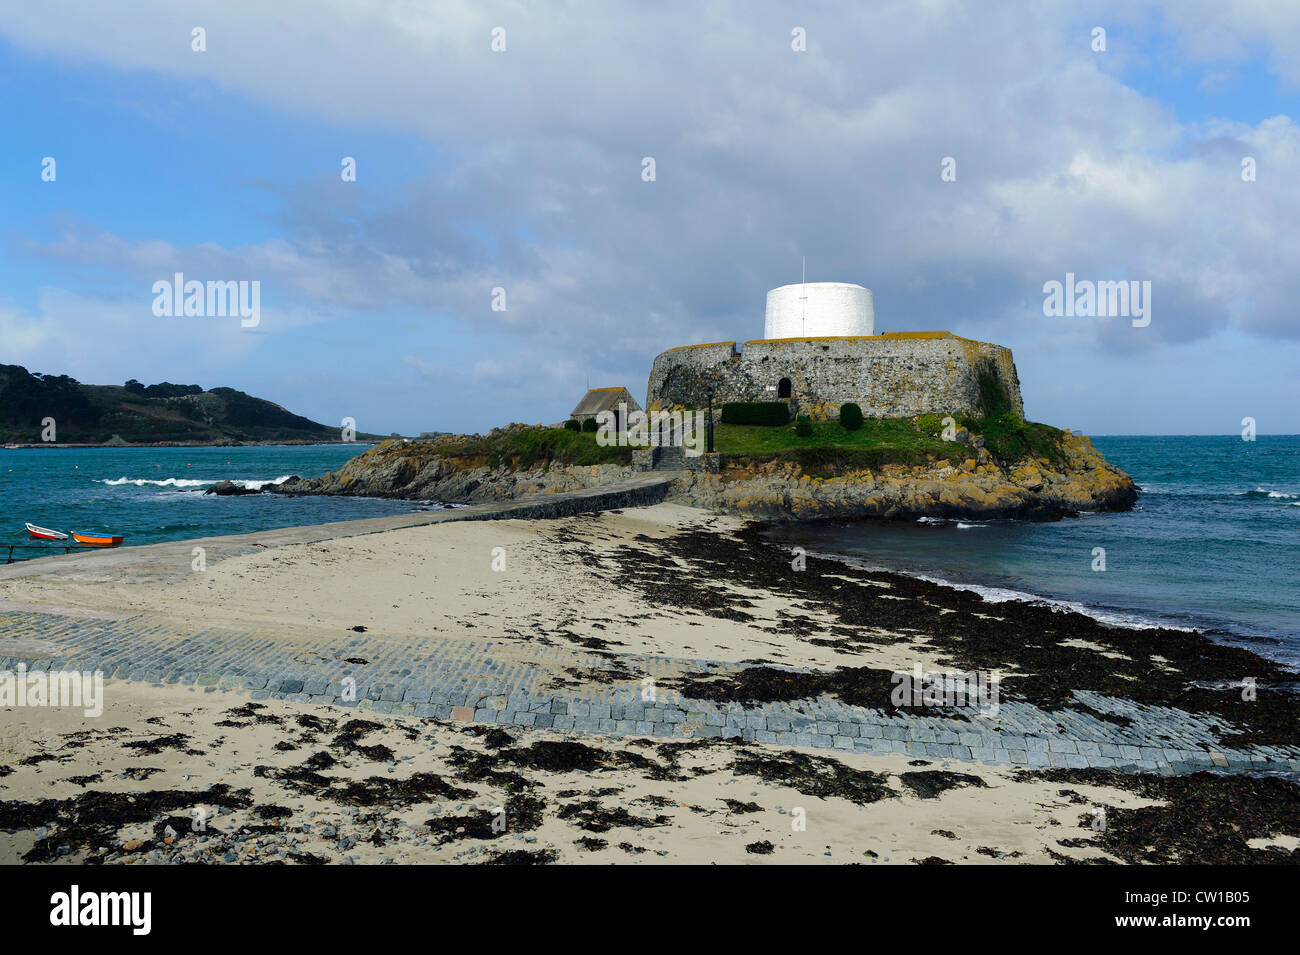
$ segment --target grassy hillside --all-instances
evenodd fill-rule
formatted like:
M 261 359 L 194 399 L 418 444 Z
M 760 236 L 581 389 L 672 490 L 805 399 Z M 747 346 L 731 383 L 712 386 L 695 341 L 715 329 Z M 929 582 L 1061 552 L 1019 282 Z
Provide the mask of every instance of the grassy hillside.
M 205 390 L 197 385 L 176 385 L 165 382 L 147 387 L 133 380 L 121 386 L 83 384 L 69 377 L 34 374 L 17 365 L 0 365 L 0 440 L 12 443 L 33 443 L 42 441 L 42 419 L 54 418 L 58 443 L 105 443 L 117 436 L 129 443 L 179 442 L 224 443 L 262 441 L 338 441 L 340 431 L 312 421 L 275 404 L 228 387 Z

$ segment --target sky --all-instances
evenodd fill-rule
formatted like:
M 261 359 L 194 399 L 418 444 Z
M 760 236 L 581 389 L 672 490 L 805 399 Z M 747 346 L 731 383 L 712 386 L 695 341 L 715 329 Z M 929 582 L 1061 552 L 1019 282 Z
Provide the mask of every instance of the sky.
M 676 345 L 762 337 L 765 291 L 800 279 L 857 283 L 873 289 L 878 331 L 943 330 L 1012 348 L 1029 418 L 1094 434 L 1237 434 L 1250 416 L 1261 434 L 1300 432 L 1300 188 L 1300 5 L 1269 0 L 1086 3 L 911 0 L 854 4 L 418 2 L 390 0 L 0 1 L 0 362 L 99 384 L 135 380 L 236 387 L 332 426 L 352 417 L 361 432 L 484 431 L 509 421 L 561 422 L 588 387 L 624 385 L 641 398 L 654 355 Z M 1044 285 L 1075 280 L 1151 282 L 1151 320 L 1044 315 Z M 227 315 L 156 315 L 154 284 L 182 273 L 186 280 L 259 282 L 258 324 Z

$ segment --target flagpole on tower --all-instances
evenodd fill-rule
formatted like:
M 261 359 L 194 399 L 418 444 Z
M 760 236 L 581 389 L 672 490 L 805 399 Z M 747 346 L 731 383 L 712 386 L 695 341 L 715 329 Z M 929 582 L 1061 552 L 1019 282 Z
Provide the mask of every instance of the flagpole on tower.
M 801 330 L 806 336 L 806 254 L 802 259 L 801 292 Z

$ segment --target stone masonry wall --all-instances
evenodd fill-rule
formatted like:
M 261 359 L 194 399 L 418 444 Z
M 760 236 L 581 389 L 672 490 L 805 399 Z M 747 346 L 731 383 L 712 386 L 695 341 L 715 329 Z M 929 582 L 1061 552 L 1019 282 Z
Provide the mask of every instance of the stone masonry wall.
M 946 332 L 917 332 L 873 336 L 758 340 L 744 343 L 739 349 L 734 341 L 676 348 L 656 356 L 649 381 L 646 409 L 682 406 L 705 408 L 707 388 L 715 389 L 714 408 L 726 402 L 777 400 L 780 379 L 790 378 L 793 410 L 837 414 L 838 404 L 856 401 L 867 417 L 908 417 L 928 413 L 978 412 L 978 366 L 987 360 L 997 372 L 1018 415 L 1024 414 L 1019 382 L 1010 350 L 1001 346 L 961 338 Z

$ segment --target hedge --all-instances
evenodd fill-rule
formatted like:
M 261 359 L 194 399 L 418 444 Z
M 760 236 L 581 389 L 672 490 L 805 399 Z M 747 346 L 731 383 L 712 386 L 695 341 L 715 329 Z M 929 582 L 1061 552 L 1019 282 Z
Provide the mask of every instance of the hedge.
M 850 431 L 855 431 L 860 429 L 864 423 L 864 419 L 863 414 L 859 405 L 855 403 L 845 403 L 840 408 L 840 421 L 845 430 Z
M 581 431 L 581 423 L 575 419 L 570 419 L 564 422 L 564 428 L 571 431 Z
M 595 417 L 589 417 L 582 420 L 582 431 L 584 432 L 593 433 L 598 431 L 599 427 Z
M 785 402 L 776 401 L 772 402 L 730 402 L 722 405 L 721 421 L 727 424 L 773 426 L 785 425 L 789 423 L 789 409 Z
M 795 432 L 800 437 L 809 437 L 812 433 L 812 424 L 810 418 L 806 415 L 797 415 L 796 421 Z

